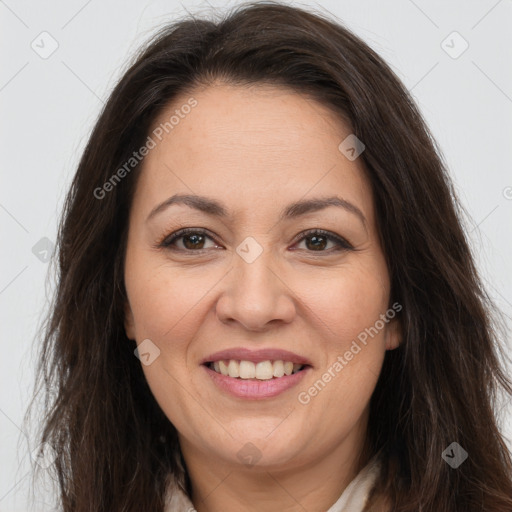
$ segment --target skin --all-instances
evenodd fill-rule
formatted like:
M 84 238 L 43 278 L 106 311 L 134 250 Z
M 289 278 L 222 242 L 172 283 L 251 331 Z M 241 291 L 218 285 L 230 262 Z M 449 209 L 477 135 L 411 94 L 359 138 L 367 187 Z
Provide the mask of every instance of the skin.
M 155 128 L 192 96 L 199 102 L 146 156 L 131 207 L 124 279 L 128 296 L 125 325 L 127 336 L 139 343 L 148 338 L 160 349 L 160 354 L 151 364 L 141 366 L 156 400 L 179 433 L 180 445 L 192 483 L 194 505 L 199 512 L 253 510 L 282 511 L 325 511 L 334 503 L 365 462 L 359 459 L 366 438 L 369 404 L 386 352 L 399 346 L 401 336 L 397 317 L 385 325 L 307 405 L 298 402 L 298 394 L 309 389 L 350 347 L 354 339 L 389 309 L 390 282 L 384 254 L 378 240 L 372 193 L 360 158 L 350 162 L 337 148 L 350 131 L 333 112 L 313 100 L 286 89 L 263 85 L 240 87 L 218 82 L 175 99 L 154 123 Z M 199 362 L 212 352 L 233 347 L 286 349 L 309 358 L 313 367 L 299 385 L 273 398 L 253 401 L 229 396 L 218 389 Z M 293 201 L 336 194 L 355 205 L 363 212 L 367 226 L 353 213 L 334 206 L 293 219 L 277 222 L 281 209 Z M 153 208 L 176 193 L 205 195 L 222 202 L 232 215 L 222 220 L 182 205 L 173 205 L 146 221 Z M 348 240 L 356 250 L 334 250 L 336 242 L 329 241 L 317 251 L 310 238 L 296 240 L 296 235 L 313 228 L 325 229 Z M 213 237 L 195 240 L 181 238 L 174 242 L 175 249 L 158 247 L 159 241 L 183 227 L 207 229 Z M 250 264 L 236 253 L 237 247 L 250 235 L 264 251 Z M 249 442 L 256 446 L 262 458 L 250 468 L 236 454 Z

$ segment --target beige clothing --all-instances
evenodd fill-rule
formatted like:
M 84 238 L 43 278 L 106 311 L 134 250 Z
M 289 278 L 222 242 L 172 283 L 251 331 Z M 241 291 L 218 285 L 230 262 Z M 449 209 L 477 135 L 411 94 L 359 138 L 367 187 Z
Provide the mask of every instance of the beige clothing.
M 325 512 L 361 512 L 365 506 L 372 487 L 379 473 L 381 466 L 380 461 L 374 458 L 366 465 L 350 483 L 342 493 L 339 499 Z M 168 501 L 165 512 L 195 512 L 196 510 L 193 505 L 188 496 L 173 482 L 169 489 Z

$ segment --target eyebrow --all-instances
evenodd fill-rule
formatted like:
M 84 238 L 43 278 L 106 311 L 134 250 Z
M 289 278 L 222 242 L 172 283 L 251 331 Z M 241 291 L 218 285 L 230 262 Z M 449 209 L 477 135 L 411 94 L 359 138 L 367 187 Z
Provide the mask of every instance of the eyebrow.
M 332 206 L 341 208 L 357 216 L 366 229 L 366 219 L 361 210 L 356 206 L 348 201 L 337 196 L 330 196 L 332 197 L 316 198 L 302 200 L 292 203 L 283 209 L 279 217 L 279 221 L 295 218 L 310 213 L 322 210 Z M 221 203 L 214 199 L 203 196 L 184 194 L 175 194 L 158 205 L 151 211 L 146 220 L 146 223 L 155 216 L 174 204 L 182 204 L 212 216 L 223 218 L 229 217 L 229 212 Z

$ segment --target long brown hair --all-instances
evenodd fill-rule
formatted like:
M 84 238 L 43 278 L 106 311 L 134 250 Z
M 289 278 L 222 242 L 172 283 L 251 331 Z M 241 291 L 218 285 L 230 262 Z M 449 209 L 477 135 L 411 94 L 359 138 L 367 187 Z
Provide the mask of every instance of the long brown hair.
M 512 384 L 504 370 L 494 307 L 478 276 L 461 219 L 464 211 L 457 198 L 439 150 L 410 95 L 386 63 L 373 50 L 341 24 L 318 14 L 268 1 L 239 6 L 217 23 L 191 16 L 166 26 L 138 53 L 110 95 L 91 134 L 68 193 L 58 233 L 58 281 L 51 311 L 44 326 L 35 395 L 46 389 L 46 412 L 39 439 L 52 446 L 57 456 L 52 468 L 59 484 L 61 506 L 64 512 L 163 511 L 167 478 L 172 474 L 189 490 L 175 430 L 154 399 L 134 354 L 135 342 L 128 340 L 123 327 L 125 296 L 123 270 L 129 211 L 139 164 L 103 193 L 97 192 L 146 140 L 152 123 L 172 99 L 198 85 L 207 86 L 218 80 L 242 86 L 259 82 L 280 85 L 310 96 L 336 112 L 367 147 L 361 157 L 374 195 L 378 229 L 391 277 L 391 300 L 402 304 L 403 344 L 387 354 L 371 402 L 367 441 L 372 453 L 381 455 L 384 462 L 368 511 L 385 501 L 394 512 L 512 511 L 512 458 L 500 433 L 495 409 L 499 390 L 512 395 Z M 468 453 L 468 458 L 455 470 L 442 459 L 442 452 L 455 441 Z

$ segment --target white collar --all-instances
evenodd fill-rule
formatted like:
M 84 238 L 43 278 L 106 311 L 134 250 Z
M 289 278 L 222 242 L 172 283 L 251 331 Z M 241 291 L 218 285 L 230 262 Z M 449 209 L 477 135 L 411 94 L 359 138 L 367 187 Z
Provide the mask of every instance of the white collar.
M 380 471 L 381 465 L 380 460 L 374 457 L 368 463 L 356 476 L 349 484 L 338 499 L 326 512 L 362 512 L 367 502 L 369 494 Z M 197 512 L 190 499 L 177 485 L 174 479 L 170 482 L 166 505 L 165 512 Z

